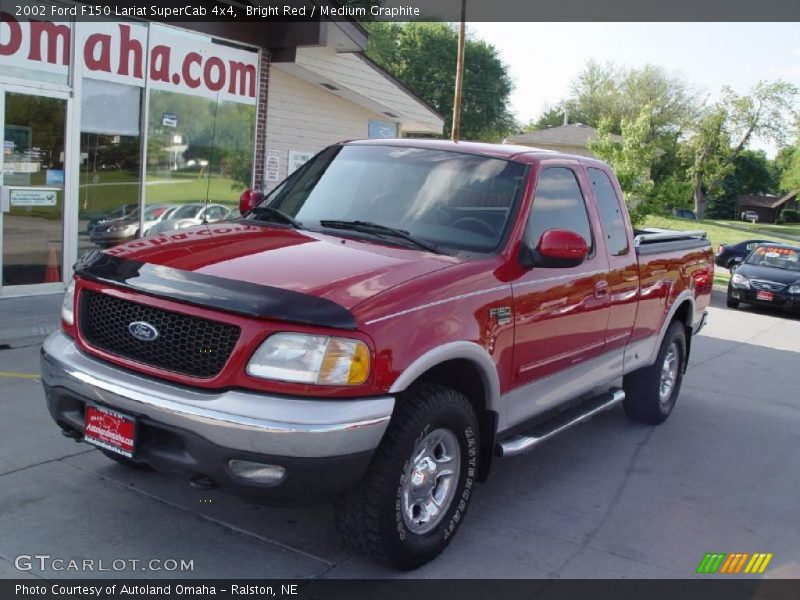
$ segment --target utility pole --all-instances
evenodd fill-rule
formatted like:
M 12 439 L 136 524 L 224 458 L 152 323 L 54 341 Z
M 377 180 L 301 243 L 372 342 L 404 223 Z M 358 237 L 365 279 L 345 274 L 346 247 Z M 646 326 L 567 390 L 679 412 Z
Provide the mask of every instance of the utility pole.
M 460 134 L 461 107 L 463 80 L 465 40 L 466 26 L 466 0 L 461 0 L 461 19 L 458 40 L 457 60 L 456 71 L 454 99 L 451 139 L 453 141 L 458 141 Z

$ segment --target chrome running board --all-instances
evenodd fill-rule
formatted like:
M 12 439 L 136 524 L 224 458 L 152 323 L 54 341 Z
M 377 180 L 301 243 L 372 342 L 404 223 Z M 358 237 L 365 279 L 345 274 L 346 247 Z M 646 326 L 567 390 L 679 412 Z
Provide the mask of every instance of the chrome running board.
M 527 452 L 546 440 L 574 426 L 587 421 L 596 415 L 611 408 L 624 400 L 625 392 L 621 389 L 616 389 L 599 396 L 563 414 L 556 416 L 552 419 L 543 423 L 526 435 L 517 435 L 497 444 L 497 456 L 502 457 L 509 457 Z

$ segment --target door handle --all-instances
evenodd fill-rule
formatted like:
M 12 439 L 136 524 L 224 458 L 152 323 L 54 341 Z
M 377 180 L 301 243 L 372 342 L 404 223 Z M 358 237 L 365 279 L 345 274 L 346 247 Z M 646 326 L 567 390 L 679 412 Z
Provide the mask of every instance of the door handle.
M 604 281 L 599 281 L 595 284 L 594 293 L 595 298 L 598 299 L 607 298 L 609 295 L 609 286 L 607 281 L 603 280 Z

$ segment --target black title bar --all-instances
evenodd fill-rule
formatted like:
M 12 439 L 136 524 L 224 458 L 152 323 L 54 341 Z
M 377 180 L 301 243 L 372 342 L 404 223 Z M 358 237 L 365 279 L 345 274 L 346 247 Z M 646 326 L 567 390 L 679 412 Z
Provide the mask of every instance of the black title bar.
M 165 22 L 317 22 L 321 20 L 344 21 L 459 21 L 461 17 L 461 0 L 370 0 L 338 3 L 334 0 L 83 0 L 70 3 L 52 3 L 45 0 L 1 0 L 0 10 L 16 18 L 22 17 L 85 21 L 133 18 Z M 526 0 L 466 0 L 466 20 L 476 22 L 677 22 L 739 22 L 800 21 L 800 2 L 793 0 L 672 0 L 562 0 L 556 2 L 542 2 Z

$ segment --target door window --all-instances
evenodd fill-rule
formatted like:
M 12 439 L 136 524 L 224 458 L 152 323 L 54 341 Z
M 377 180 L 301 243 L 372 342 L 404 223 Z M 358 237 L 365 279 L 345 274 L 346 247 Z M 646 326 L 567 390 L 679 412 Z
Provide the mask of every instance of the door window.
M 583 195 L 574 172 L 570 168 L 560 167 L 551 167 L 545 169 L 540 173 L 527 226 L 526 235 L 530 243 L 536 246 L 542 235 L 547 229 L 566 229 L 581 235 L 589 247 L 593 249 L 593 238 Z

